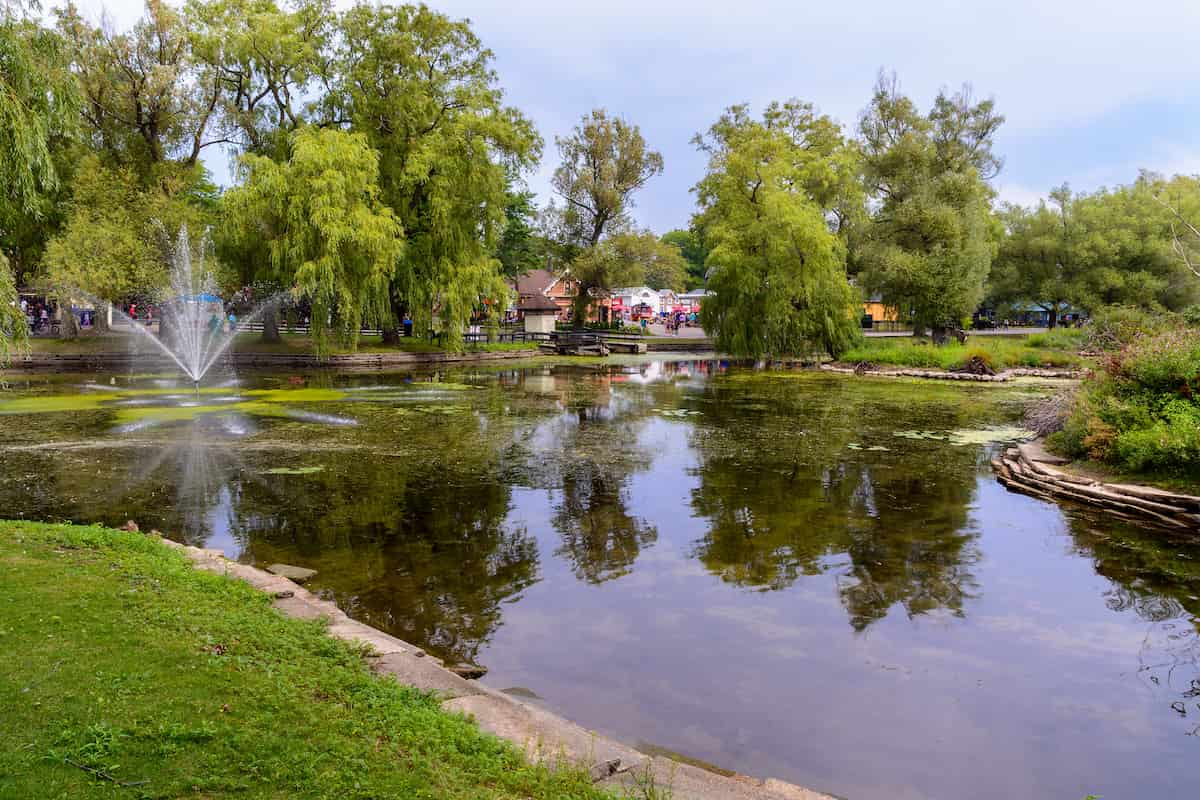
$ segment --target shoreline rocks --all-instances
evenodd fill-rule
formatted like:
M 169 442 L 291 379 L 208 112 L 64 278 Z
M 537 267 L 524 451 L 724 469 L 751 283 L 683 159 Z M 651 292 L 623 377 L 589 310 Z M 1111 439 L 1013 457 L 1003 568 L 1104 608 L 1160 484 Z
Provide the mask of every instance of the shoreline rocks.
M 266 567 L 266 571 L 279 576 L 286 578 L 298 584 L 302 584 L 316 576 L 317 571 L 312 569 L 287 564 L 275 563 Z
M 859 376 L 896 377 L 910 377 L 939 380 L 986 382 L 1007 382 L 1016 377 L 1033 377 L 1072 380 L 1076 380 L 1082 377 L 1082 372 L 1074 370 L 1031 368 L 1013 368 L 993 374 L 913 368 L 884 368 L 877 365 L 852 365 L 836 363 L 820 365 L 821 370 L 842 374 L 850 374 Z

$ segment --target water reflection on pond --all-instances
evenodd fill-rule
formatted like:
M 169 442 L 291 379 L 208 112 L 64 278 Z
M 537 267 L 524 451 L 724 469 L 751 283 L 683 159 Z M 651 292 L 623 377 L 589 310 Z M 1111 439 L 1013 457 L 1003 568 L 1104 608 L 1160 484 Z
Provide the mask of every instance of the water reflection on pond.
M 725 368 L 717 362 L 644 360 L 611 366 L 548 364 L 408 375 L 244 376 L 241 384 L 181 408 L 162 398 L 173 391 L 139 379 L 11 377 L 0 397 L 0 505 L 4 515 L 121 523 L 128 518 L 252 563 L 286 561 L 319 569 L 314 585 L 358 617 L 448 658 L 485 663 L 491 685 L 529 687 L 555 709 L 605 733 L 649 742 L 738 771 L 774 775 L 851 798 L 1182 797 L 1200 793 L 1194 769 L 1200 713 L 1200 541 L 1139 530 L 1085 512 L 1007 493 L 992 480 L 986 461 L 1025 400 L 1043 386 L 948 386 Z

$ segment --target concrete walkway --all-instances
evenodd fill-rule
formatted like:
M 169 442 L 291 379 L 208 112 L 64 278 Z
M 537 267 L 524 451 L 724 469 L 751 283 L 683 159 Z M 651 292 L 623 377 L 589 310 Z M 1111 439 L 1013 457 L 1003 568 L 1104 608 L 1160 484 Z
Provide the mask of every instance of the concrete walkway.
M 348 617 L 333 603 L 319 598 L 287 578 L 226 559 L 220 551 L 190 547 L 163 538 L 163 543 L 183 552 L 200 569 L 246 581 L 259 590 L 274 596 L 273 607 L 292 618 L 328 620 L 330 636 L 370 648 L 370 667 L 378 673 L 394 675 L 398 681 L 441 696 L 443 708 L 473 717 L 480 727 L 519 746 L 530 760 L 552 765 L 566 763 L 589 770 L 596 784 L 645 793 L 650 785 L 676 800 L 833 800 L 830 796 L 773 779 L 762 780 L 740 775 L 725 776 L 658 756 L 653 756 L 579 726 L 544 709 L 459 676 L 419 648 Z

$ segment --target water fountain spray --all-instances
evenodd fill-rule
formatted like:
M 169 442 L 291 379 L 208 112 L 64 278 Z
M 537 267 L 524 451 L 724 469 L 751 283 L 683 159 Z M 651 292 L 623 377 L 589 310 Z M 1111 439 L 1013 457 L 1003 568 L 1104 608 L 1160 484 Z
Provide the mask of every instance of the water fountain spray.
M 112 312 L 123 320 L 139 341 L 146 341 L 190 378 L 197 393 L 205 375 L 234 344 L 238 330 L 238 325 L 226 325 L 224 305 L 218 294 L 215 277 L 205 263 L 205 254 L 212 249 L 207 232 L 202 236 L 199 247 L 194 252 L 186 225 L 180 229 L 173 245 L 168 240 L 169 284 L 160 319 L 160 335 L 156 335 L 146 327 L 115 307 Z M 280 293 L 258 305 L 239 322 L 243 326 L 256 320 L 264 311 L 278 304 L 284 294 Z

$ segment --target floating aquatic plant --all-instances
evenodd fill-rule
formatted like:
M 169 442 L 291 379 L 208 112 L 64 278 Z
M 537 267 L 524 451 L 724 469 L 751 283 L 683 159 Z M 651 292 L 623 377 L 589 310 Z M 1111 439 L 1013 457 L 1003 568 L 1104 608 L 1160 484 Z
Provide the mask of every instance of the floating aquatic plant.
M 946 432 L 906 430 L 894 432 L 894 436 L 915 440 L 926 440 L 945 441 L 954 446 L 977 445 L 1028 440 L 1037 436 L 1034 432 L 1015 426 L 993 426 L 981 428 L 961 429 Z

